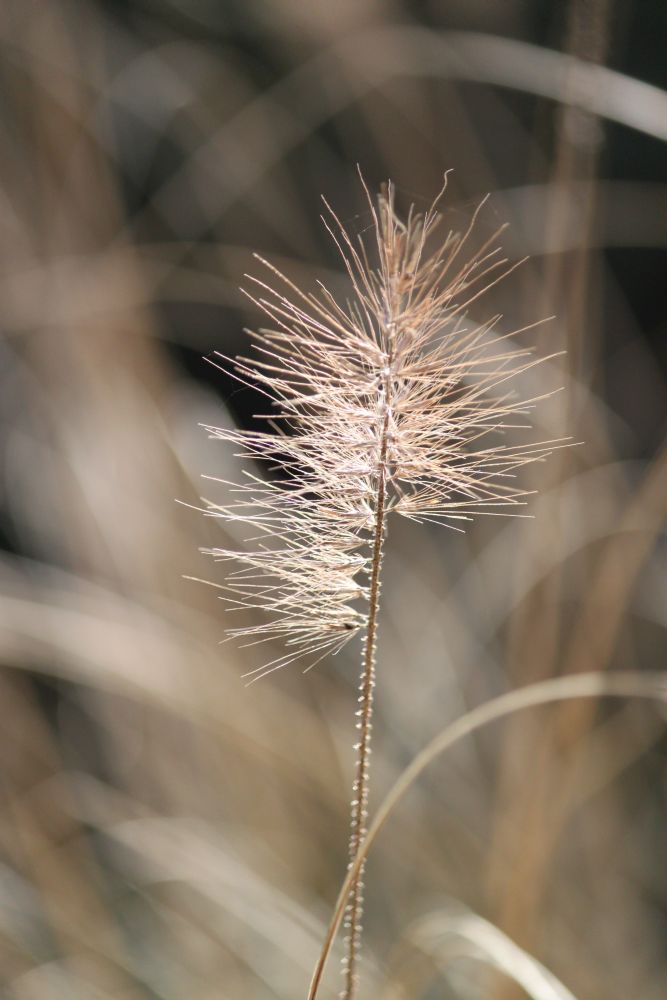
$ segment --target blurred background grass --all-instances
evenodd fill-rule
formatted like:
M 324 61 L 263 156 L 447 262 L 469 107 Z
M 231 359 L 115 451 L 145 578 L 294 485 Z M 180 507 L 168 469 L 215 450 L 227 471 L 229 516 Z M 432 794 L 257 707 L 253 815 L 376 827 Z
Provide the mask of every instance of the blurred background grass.
M 214 590 L 183 580 L 183 575 L 216 578 L 197 548 L 221 541 L 219 527 L 173 501 L 198 502 L 202 473 L 223 476 L 232 459 L 197 423 L 251 422 L 257 399 L 201 360 L 215 348 L 231 355 L 244 347 L 243 327 L 259 321 L 237 289 L 257 249 L 308 288 L 321 276 L 342 290 L 339 263 L 318 217 L 323 192 L 354 233 L 369 225 L 355 164 L 373 189 L 389 176 L 397 185 L 399 207 L 427 204 L 449 167 L 448 224 L 463 227 L 483 193 L 493 193 L 477 227 L 481 238 L 506 219 L 508 256 L 531 259 L 479 309 L 479 319 L 502 309 L 507 330 L 555 314 L 537 333 L 541 350 L 569 354 L 530 375 L 536 392 L 565 387 L 537 412 L 539 438 L 568 434 L 586 443 L 529 472 L 535 520 L 477 523 L 464 535 L 407 525 L 393 527 L 384 593 L 373 794 L 376 800 L 429 738 L 470 707 L 521 684 L 574 671 L 662 669 L 666 650 L 665 251 L 667 245 L 665 7 L 659 0 L 339 1 L 311 0 L 5 0 L 0 10 L 2 158 L 0 162 L 1 754 L 0 976 L 6 997 L 25 1000 L 303 997 L 345 865 L 357 658 L 350 650 L 305 676 L 292 667 L 247 690 L 239 676 L 258 661 L 220 642 L 226 623 Z M 653 705 L 606 703 L 531 712 L 488 730 L 433 765 L 385 829 L 369 863 L 364 996 L 408 1000 L 526 996 L 495 964 L 533 954 L 581 1000 L 656 1000 L 665 994 L 664 719 Z M 325 996 L 338 990 L 332 967 Z

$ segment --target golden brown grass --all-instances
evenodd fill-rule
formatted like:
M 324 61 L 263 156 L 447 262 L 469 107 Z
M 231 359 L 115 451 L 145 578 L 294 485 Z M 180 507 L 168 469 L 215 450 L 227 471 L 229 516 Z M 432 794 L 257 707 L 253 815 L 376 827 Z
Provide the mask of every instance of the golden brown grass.
M 2 459 L 0 606 L 2 808 L 0 812 L 0 982 L 9 1000 L 293 1000 L 306 995 L 345 867 L 350 761 L 350 709 L 358 674 L 356 641 L 306 677 L 288 668 L 245 690 L 239 676 L 266 664 L 264 647 L 219 646 L 225 620 L 215 592 L 180 579 L 206 573 L 196 548 L 239 549 L 243 535 L 174 505 L 174 496 L 197 503 L 202 468 L 233 482 L 238 464 L 196 425 L 250 427 L 252 393 L 201 365 L 202 352 L 244 353 L 243 325 L 257 325 L 257 308 L 235 290 L 254 247 L 308 294 L 321 276 L 338 302 L 349 286 L 311 208 L 326 190 L 353 241 L 373 223 L 351 163 L 362 161 L 371 188 L 390 175 L 401 210 L 437 188 L 445 164 L 455 164 L 445 207 L 452 230 L 462 232 L 483 191 L 492 195 L 476 225 L 480 245 L 507 219 L 503 242 L 509 262 L 531 259 L 472 308 L 477 323 L 502 312 L 507 331 L 552 314 L 557 319 L 516 344 L 568 355 L 522 373 L 528 397 L 565 387 L 533 412 L 536 441 L 571 433 L 587 443 L 521 472 L 534 520 L 478 517 L 463 534 L 393 516 L 383 569 L 381 659 L 373 750 L 373 799 L 379 803 L 436 735 L 496 698 L 535 684 L 614 685 L 620 671 L 642 680 L 665 663 L 665 572 L 660 543 L 665 521 L 664 382 L 659 363 L 653 274 L 667 241 L 664 186 L 657 170 L 666 117 L 651 58 L 629 48 L 653 31 L 650 20 L 616 4 L 592 49 L 588 29 L 538 36 L 528 5 L 494 5 L 492 22 L 471 5 L 430 5 L 428 26 L 412 4 L 236 4 L 7 0 L 0 12 L 4 154 L 0 166 L 0 452 Z M 570 997 L 615 1000 L 663 998 L 665 974 L 657 858 L 664 827 L 660 750 L 665 715 L 645 700 L 591 698 L 531 708 L 470 732 L 413 781 L 369 851 L 362 972 L 363 996 L 391 1000 Z M 317 997 L 332 998 L 340 987 L 334 961 Z M 607 32 L 615 70 L 590 62 L 603 57 Z

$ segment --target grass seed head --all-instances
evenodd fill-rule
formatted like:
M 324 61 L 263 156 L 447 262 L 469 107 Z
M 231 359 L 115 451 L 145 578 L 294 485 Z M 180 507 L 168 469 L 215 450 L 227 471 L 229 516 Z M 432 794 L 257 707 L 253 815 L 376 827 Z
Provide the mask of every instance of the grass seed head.
M 526 415 L 536 400 L 518 398 L 511 381 L 539 361 L 495 332 L 500 315 L 480 325 L 471 321 L 469 306 L 517 266 L 503 257 L 498 231 L 475 249 L 470 249 L 478 209 L 465 233 L 443 232 L 439 206 L 445 187 L 423 215 L 411 209 L 405 223 L 395 214 L 393 185 L 387 184 L 376 206 L 365 188 L 372 224 L 364 237 L 352 238 L 326 201 L 324 222 L 339 250 L 352 290 L 347 302 L 340 301 L 321 283 L 317 294 L 304 293 L 271 264 L 259 258 L 268 278 L 251 277 L 248 295 L 269 320 L 268 326 L 252 334 L 253 356 L 234 360 L 218 355 L 220 364 L 244 384 L 257 388 L 271 403 L 266 432 L 207 427 L 211 435 L 234 446 L 241 457 L 282 472 L 282 476 L 265 479 L 250 471 L 233 487 L 227 505 L 207 504 L 207 512 L 247 531 L 243 549 L 210 549 L 215 559 L 231 563 L 226 596 L 230 608 L 261 611 L 261 621 L 229 629 L 230 635 L 248 644 L 282 642 L 284 652 L 248 676 L 255 679 L 299 659 L 308 669 L 328 654 L 337 652 L 367 625 L 369 545 L 376 526 L 378 483 L 384 481 L 385 513 L 457 528 L 478 514 L 521 514 L 527 495 L 515 477 L 524 465 L 544 458 L 559 442 L 508 444 L 503 437 L 510 427 L 526 427 Z

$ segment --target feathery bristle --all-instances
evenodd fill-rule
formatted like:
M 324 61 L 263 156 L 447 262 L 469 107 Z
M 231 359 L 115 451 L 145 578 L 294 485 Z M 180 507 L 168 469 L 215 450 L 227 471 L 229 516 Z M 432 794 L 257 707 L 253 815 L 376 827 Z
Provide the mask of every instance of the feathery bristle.
M 431 247 L 440 216 L 436 209 L 444 190 L 422 216 L 411 211 L 405 224 L 395 216 L 393 186 L 389 184 L 376 209 L 369 195 L 374 245 L 352 239 L 326 202 L 325 224 L 339 249 L 351 284 L 352 300 L 343 306 L 322 284 L 317 295 L 303 293 L 276 268 L 260 258 L 271 279 L 250 278 L 255 292 L 245 292 L 270 319 L 272 327 L 253 333 L 253 358 L 219 359 L 241 383 L 258 388 L 272 403 L 267 432 L 207 428 L 211 435 L 238 447 L 240 456 L 284 470 L 284 478 L 266 481 L 249 472 L 234 488 L 234 500 L 223 506 L 207 502 L 207 513 L 250 530 L 246 548 L 236 551 L 212 549 L 213 557 L 236 564 L 226 583 L 231 608 L 260 609 L 266 621 L 229 630 L 230 635 L 249 643 L 283 640 L 285 652 L 250 675 L 255 679 L 296 660 L 305 660 L 308 669 L 329 653 L 335 653 L 368 623 L 364 605 L 371 539 L 376 526 L 375 500 L 381 475 L 386 486 L 385 513 L 456 527 L 477 514 L 519 514 L 527 495 L 513 478 L 520 467 L 545 457 L 559 442 L 511 446 L 493 439 L 510 427 L 525 426 L 525 414 L 537 400 L 517 400 L 507 383 L 540 361 L 507 345 L 507 335 L 491 337 L 498 315 L 480 327 L 466 317 L 470 304 L 513 269 L 496 242 L 501 230 L 465 258 L 477 212 L 463 235 L 449 234 Z

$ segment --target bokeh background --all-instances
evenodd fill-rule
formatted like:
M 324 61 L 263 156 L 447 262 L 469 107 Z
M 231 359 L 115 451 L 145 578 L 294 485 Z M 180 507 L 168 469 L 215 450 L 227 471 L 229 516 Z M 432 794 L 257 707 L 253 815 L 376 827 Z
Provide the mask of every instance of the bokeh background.
M 476 309 L 479 320 L 501 310 L 507 331 L 553 314 L 531 337 L 542 353 L 568 352 L 532 372 L 524 388 L 545 393 L 562 386 L 535 414 L 538 438 L 568 435 L 582 444 L 527 472 L 534 520 L 487 519 L 464 534 L 410 525 L 392 527 L 384 592 L 372 802 L 377 801 L 428 739 L 474 705 L 534 680 L 584 671 L 656 671 L 665 666 L 667 457 L 664 447 L 667 208 L 667 7 L 658 0 L 430 0 L 48 0 L 4 0 L 0 10 L 0 463 L 0 766 L 1 772 L 0 981 L 11 1000 L 290 1000 L 303 997 L 345 866 L 358 648 L 350 649 L 305 676 L 293 666 L 247 689 L 241 679 L 260 654 L 220 644 L 227 622 L 215 590 L 183 578 L 219 579 L 221 570 L 197 551 L 222 540 L 219 524 L 174 501 L 221 500 L 220 488 L 200 477 L 233 475 L 235 459 L 197 425 L 252 421 L 258 401 L 202 359 L 216 349 L 233 355 L 259 317 L 238 289 L 258 250 L 309 289 L 319 277 L 344 291 L 339 262 L 319 218 L 323 192 L 355 235 L 370 223 L 355 164 L 373 189 L 391 177 L 400 209 L 428 204 L 448 168 L 447 224 L 461 229 L 484 194 L 492 195 L 476 226 L 481 240 L 507 220 L 506 255 L 530 260 Z M 472 737 L 431 766 L 393 816 L 370 854 L 363 997 L 413 1000 L 438 998 L 659 1000 L 666 978 L 664 711 L 654 704 L 609 700 L 527 712 Z M 335 997 L 340 979 L 332 962 L 322 997 Z

